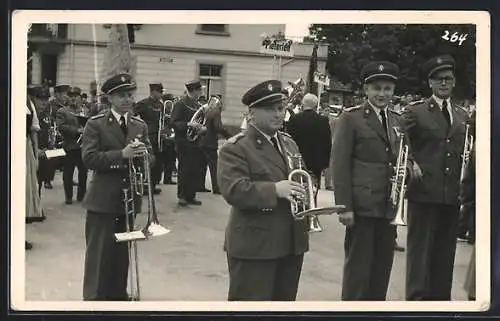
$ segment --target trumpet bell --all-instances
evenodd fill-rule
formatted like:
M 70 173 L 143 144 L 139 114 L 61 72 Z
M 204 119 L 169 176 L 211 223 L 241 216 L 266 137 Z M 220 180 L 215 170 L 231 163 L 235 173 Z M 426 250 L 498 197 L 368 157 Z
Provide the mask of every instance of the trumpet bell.
M 407 225 L 406 221 L 407 213 L 407 199 L 404 199 L 402 206 L 400 206 L 397 210 L 396 214 L 394 218 L 390 223 L 391 225 L 400 226 L 405 226 Z

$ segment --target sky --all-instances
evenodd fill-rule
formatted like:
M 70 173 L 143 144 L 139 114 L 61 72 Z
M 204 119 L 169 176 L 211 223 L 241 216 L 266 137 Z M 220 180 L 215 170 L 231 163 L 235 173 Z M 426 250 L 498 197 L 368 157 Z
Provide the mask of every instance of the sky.
M 309 24 L 305 23 L 307 24 L 286 24 L 285 29 L 285 34 L 287 38 L 291 38 L 292 39 L 297 38 L 301 38 L 309 34 L 308 28 Z

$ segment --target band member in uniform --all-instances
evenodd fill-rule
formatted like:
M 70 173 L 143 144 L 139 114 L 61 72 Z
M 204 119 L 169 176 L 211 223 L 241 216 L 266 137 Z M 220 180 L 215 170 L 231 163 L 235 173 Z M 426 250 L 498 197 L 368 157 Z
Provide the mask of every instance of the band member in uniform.
M 344 246 L 345 252 L 342 287 L 342 301 L 384 301 L 386 297 L 393 261 L 396 226 L 390 224 L 395 214 L 389 202 L 391 185 L 390 180 L 393 174 L 397 156 L 399 142 L 394 127 L 402 128 L 400 115 L 388 108 L 389 103 L 393 96 L 399 71 L 399 67 L 389 61 L 370 62 L 362 68 L 361 75 L 367 100 L 363 105 L 345 109 L 336 122 L 332 148 L 335 203 L 346 205 L 346 212 L 338 214 L 340 222 L 346 226 Z
M 119 301 L 128 300 L 127 287 L 128 264 L 129 264 L 127 244 L 115 242 L 114 233 L 125 231 L 126 227 L 123 188 L 128 183 L 128 159 L 147 150 L 151 152 L 146 123 L 139 118 L 132 115 L 132 107 L 136 86 L 129 74 L 119 74 L 108 79 L 102 86 L 102 92 L 107 94 L 112 105 L 111 110 L 93 117 L 86 124 L 82 141 L 82 154 L 85 165 L 95 173 L 83 205 L 87 212 L 85 229 L 86 249 L 83 289 L 83 299 L 89 301 Z M 133 142 L 134 138 L 138 138 L 143 142 Z
M 161 152 L 159 149 L 158 135 L 159 127 L 160 115 L 163 108 L 163 105 L 161 101 L 163 87 L 161 83 L 149 84 L 150 92 L 150 96 L 138 102 L 134 107 L 134 114 L 140 117 L 147 124 L 149 139 L 153 148 L 155 159 L 152 170 L 152 179 L 154 194 L 158 194 L 161 193 L 161 188 L 156 187 L 160 180 L 162 171 Z
M 86 193 L 87 179 L 87 170 L 82 161 L 80 141 L 83 131 L 83 127 L 79 118 L 81 111 L 81 107 L 79 105 L 81 89 L 77 87 L 71 87 L 68 94 L 71 98 L 71 102 L 69 107 L 64 107 L 58 110 L 56 114 L 56 120 L 57 126 L 63 137 L 63 147 L 66 153 L 64 160 L 63 181 L 65 196 L 65 204 L 72 204 L 73 200 L 73 178 L 75 167 L 78 169 L 78 183 L 77 202 L 82 201 Z
M 220 135 L 227 139 L 231 136 L 222 123 L 221 114 L 224 108 L 222 101 L 220 101 L 217 105 L 209 109 L 205 117 L 205 125 L 207 129 L 206 133 L 200 138 L 200 146 L 208 163 L 209 168 L 213 194 L 220 194 L 220 190 L 217 181 L 217 171 L 218 149 L 218 139 Z
M 172 185 L 176 185 L 172 178 L 173 173 L 176 168 L 176 162 L 177 156 L 175 148 L 175 140 L 170 134 L 173 130 L 171 126 L 170 120 L 173 108 L 173 104 L 167 104 L 165 109 L 166 117 L 166 121 L 164 131 L 168 136 L 164 138 L 163 143 L 163 147 L 161 159 L 163 163 L 161 168 L 163 173 L 163 184 Z M 171 94 L 165 94 L 162 99 L 164 103 L 168 100 L 173 102 L 175 97 Z
M 38 134 L 39 149 L 44 150 L 52 149 L 56 146 L 52 146 L 51 138 L 49 137 L 51 129 L 55 120 L 52 118 L 52 110 L 48 100 L 50 96 L 48 88 L 40 87 L 37 95 L 38 101 L 37 105 L 38 109 L 37 111 L 40 124 L 40 130 Z M 52 189 L 51 179 L 53 178 L 55 169 L 54 166 L 54 160 L 41 157 L 39 160 L 38 176 L 39 192 L 40 195 L 42 186 L 48 189 Z
M 64 107 L 68 107 L 70 100 L 67 94 L 71 87 L 69 85 L 59 84 L 54 87 L 54 97 L 50 100 L 52 113 L 53 121 L 56 122 L 57 116 L 57 111 Z M 64 167 L 64 161 L 65 157 L 61 157 L 54 160 L 54 168 L 58 170 L 63 171 Z M 63 140 L 62 133 L 58 138 L 59 141 Z M 55 174 L 55 169 L 51 178 L 53 182 Z
M 423 65 L 433 96 L 421 103 L 408 106 L 404 110 L 403 114 L 412 149 L 414 159 L 413 170 L 420 179 L 411 182 L 408 188 L 408 219 L 406 278 L 406 300 L 450 300 L 458 227 L 459 205 L 459 179 L 461 168 L 461 154 L 464 148 L 466 112 L 451 102 L 450 98 L 455 84 L 454 68 L 456 63 L 451 56 L 445 55 L 432 58 Z
M 299 153 L 298 147 L 289 135 L 279 132 L 285 117 L 284 95 L 281 90 L 282 84 L 277 80 L 270 80 L 254 86 L 242 97 L 242 101 L 249 109 L 247 129 L 228 140 L 220 150 L 218 165 L 218 183 L 224 198 L 231 206 L 230 218 L 226 230 L 224 248 L 227 254 L 230 281 L 228 299 L 232 301 L 254 300 L 259 301 L 295 301 L 304 255 L 309 246 L 307 220 L 295 221 L 291 213 L 290 199 L 294 196 L 306 194 L 303 185 L 288 180 L 289 170 L 287 159 L 288 153 L 295 154 Z
M 309 93 L 304 96 L 302 103 L 303 107 L 303 111 L 292 116 L 288 122 L 287 127 L 287 131 L 292 137 L 299 147 L 300 151 L 303 156 L 307 169 L 311 171 L 315 177 L 317 188 L 315 196 L 316 197 L 321 184 L 322 172 L 329 166 L 330 160 L 332 137 L 328 118 L 317 113 L 316 110 L 318 103 L 318 97 Z
M 201 133 L 206 131 L 206 127 L 201 124 L 190 121 L 196 111 L 200 106 L 197 101 L 202 93 L 202 87 L 199 80 L 195 80 L 185 84 L 187 92 L 180 101 L 176 102 L 173 109 L 171 119 L 171 125 L 175 132 L 175 139 L 179 166 L 178 171 L 177 194 L 179 206 L 196 205 L 201 205 L 201 201 L 196 199 L 196 193 L 199 188 L 202 169 L 202 163 L 203 155 L 197 142 L 192 142 L 187 139 L 187 128 L 190 127 Z

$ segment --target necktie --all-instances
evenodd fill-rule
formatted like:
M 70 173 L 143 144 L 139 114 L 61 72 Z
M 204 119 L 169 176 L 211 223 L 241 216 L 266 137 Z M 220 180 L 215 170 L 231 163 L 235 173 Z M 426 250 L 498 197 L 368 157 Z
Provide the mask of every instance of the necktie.
M 279 148 L 279 147 L 276 137 L 272 136 L 274 137 L 271 137 L 271 141 L 276 150 L 281 157 L 283 157 L 283 156 Z
M 383 128 L 384 126 L 384 132 L 386 136 L 386 138 L 389 138 L 388 132 L 387 121 L 385 111 L 385 109 L 381 109 L 383 110 L 380 110 L 380 114 L 382 122 Z
M 127 127 L 125 117 L 122 115 L 120 119 L 120 127 L 125 137 L 127 136 Z
M 448 109 L 448 105 L 447 100 L 443 100 L 442 109 L 441 108 L 444 117 L 449 127 L 451 125 L 451 121 L 450 116 Z

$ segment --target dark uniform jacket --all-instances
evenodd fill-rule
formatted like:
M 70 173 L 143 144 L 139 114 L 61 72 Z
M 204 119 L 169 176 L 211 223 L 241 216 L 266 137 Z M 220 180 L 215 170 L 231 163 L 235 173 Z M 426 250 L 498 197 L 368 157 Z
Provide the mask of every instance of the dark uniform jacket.
M 84 130 L 82 141 L 82 157 L 85 167 L 94 171 L 93 179 L 87 192 L 83 204 L 85 209 L 97 212 L 114 214 L 122 213 L 124 209 L 123 198 L 124 198 L 122 189 L 125 185 L 123 180 L 128 177 L 128 160 L 122 158 L 122 149 L 131 141 L 137 138 L 145 143 L 149 151 L 151 151 L 151 146 L 148 137 L 146 124 L 140 119 L 129 114 L 127 118 L 127 137 L 125 137 L 118 122 L 109 109 L 106 113 L 92 117 L 87 123 Z
M 466 165 L 465 171 L 463 179 L 461 183 L 460 194 L 460 203 L 462 206 L 461 211 L 468 214 L 475 215 L 475 147 L 473 147 L 470 156 L 469 161 Z
M 77 142 L 80 135 L 79 128 L 82 127 L 78 116 L 77 115 L 78 112 L 73 109 L 69 107 L 63 107 L 58 109 L 56 113 L 56 121 L 57 127 L 63 138 L 63 143 L 62 147 L 67 151 L 72 150 L 79 149 L 81 145 Z
M 38 134 L 39 149 L 49 149 L 49 130 L 53 123 L 54 122 L 52 110 L 50 105 L 40 101 L 34 104 L 38 107 L 37 114 L 39 119 L 40 125 L 40 130 Z
M 275 188 L 275 183 L 287 179 L 290 169 L 271 144 L 255 127 L 249 125 L 248 129 L 229 139 L 219 152 L 218 173 L 218 182 L 224 199 L 231 205 L 230 216 L 226 229 L 224 248 L 231 257 L 246 259 L 273 259 L 293 254 L 301 254 L 308 251 L 308 234 L 306 220 L 295 222 L 291 215 L 290 201 L 278 197 Z M 293 154 L 299 153 L 298 148 L 291 137 L 283 133 L 279 133 L 278 138 L 283 150 L 287 149 Z
M 305 163 L 308 169 L 313 170 L 320 171 L 328 167 L 330 158 L 331 148 L 331 133 L 328 118 L 318 114 L 315 110 L 306 110 L 292 116 L 287 125 L 288 132 L 293 138 L 299 147 L 301 154 L 304 158 Z
M 175 132 L 175 141 L 180 142 L 187 143 L 188 141 L 186 137 L 187 131 L 187 124 L 191 119 L 200 106 L 199 103 L 191 99 L 189 96 L 185 95 L 182 99 L 175 103 L 172 111 L 171 120 L 171 125 Z
M 465 123 L 467 119 L 467 114 L 463 109 L 452 103 L 452 126 L 446 131 L 447 125 L 439 105 L 434 99 L 430 98 L 422 103 L 408 106 L 403 110 L 404 125 L 408 133 L 414 159 L 424 175 L 420 181 L 413 181 L 409 183 L 407 196 L 410 201 L 441 204 L 456 205 L 458 201 L 459 191 L 459 179 L 461 168 L 461 155 L 463 151 L 465 136 Z
M 221 108 L 212 108 L 207 112 L 206 117 L 206 121 L 205 125 L 207 128 L 207 130 L 200 140 L 200 146 L 207 148 L 218 149 L 218 139 L 220 134 L 226 139 L 232 136 L 229 133 L 224 127 L 222 123 L 221 114 Z
M 134 107 L 134 114 L 140 117 L 147 125 L 148 129 L 148 133 L 150 136 L 157 135 L 159 128 L 159 124 L 160 114 L 163 108 L 163 105 L 160 100 L 156 100 L 150 97 L 147 97 L 137 103 Z
M 335 122 L 335 128 L 332 151 L 333 176 L 336 204 L 346 205 L 346 211 L 352 211 L 359 216 L 370 217 L 393 218 L 394 214 L 389 205 L 390 187 L 391 189 L 390 179 L 394 173 L 393 168 L 396 162 L 399 145 L 399 141 L 393 128 L 398 126 L 401 132 L 403 128 L 400 115 L 395 111 L 387 109 L 388 132 L 390 136 L 389 141 L 387 141 L 382 124 L 372 107 L 366 101 L 363 105 L 346 109 Z

